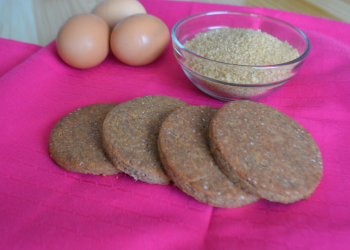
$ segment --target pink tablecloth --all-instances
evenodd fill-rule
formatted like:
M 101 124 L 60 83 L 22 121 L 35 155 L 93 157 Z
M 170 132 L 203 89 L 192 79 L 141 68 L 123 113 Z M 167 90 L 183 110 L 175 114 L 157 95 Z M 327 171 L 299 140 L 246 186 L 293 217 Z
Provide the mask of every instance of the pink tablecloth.
M 132 67 L 121 64 L 111 54 L 100 66 L 87 70 L 77 70 L 65 65 L 57 55 L 54 42 L 43 48 L 8 40 L 0 39 L 0 225 L 0 249 L 270 249 L 350 249 L 350 243 L 350 84 L 350 25 L 309 16 L 268 9 L 204 4 L 199 3 L 141 0 L 148 12 L 163 19 L 170 29 L 181 18 L 202 11 L 227 9 L 251 11 L 268 15 L 282 19 L 300 28 L 309 37 L 312 47 L 311 52 L 300 74 L 283 88 L 269 97 L 259 100 L 291 116 L 309 130 L 320 147 L 324 161 L 324 176 L 317 190 L 308 200 L 286 205 L 274 203 L 263 200 L 245 207 L 234 209 L 219 209 L 198 202 L 171 185 L 167 186 L 145 184 L 124 175 L 103 177 L 73 173 L 62 170 L 53 163 L 48 154 L 48 140 L 50 131 L 58 120 L 69 112 L 85 105 L 101 102 L 123 102 L 142 95 L 161 94 L 176 97 L 195 105 L 203 104 L 220 107 L 223 103 L 204 94 L 192 85 L 175 61 L 170 44 L 162 57 L 152 64 L 144 67 Z

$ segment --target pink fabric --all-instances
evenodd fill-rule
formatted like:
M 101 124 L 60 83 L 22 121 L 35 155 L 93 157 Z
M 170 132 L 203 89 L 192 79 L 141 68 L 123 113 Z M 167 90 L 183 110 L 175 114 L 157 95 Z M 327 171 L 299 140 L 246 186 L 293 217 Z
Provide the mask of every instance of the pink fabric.
M 32 44 L 26 44 L 12 40 L 1 39 L 0 42 L 0 77 L 10 70 L 24 61 L 30 56 L 41 48 L 40 46 Z
M 350 24 L 271 9 L 216 5 L 198 3 L 143 0 L 148 13 L 158 16 L 171 28 L 180 19 L 194 13 L 211 10 L 241 10 L 261 13 L 282 19 L 300 28 L 310 39 L 312 48 L 304 67 L 299 75 L 276 93 L 258 101 L 272 106 L 289 115 L 300 123 L 311 133 L 321 149 L 324 161 L 324 177 L 314 194 L 307 200 L 285 205 L 262 200 L 252 205 L 235 209 L 219 209 L 198 202 L 171 185 L 165 186 L 146 184 L 124 175 L 103 177 L 67 172 L 55 165 L 48 155 L 48 142 L 50 131 L 59 119 L 71 111 L 85 105 L 102 102 L 123 102 L 142 95 L 161 94 L 179 98 L 191 104 L 220 107 L 223 103 L 202 93 L 188 80 L 175 60 L 170 44 L 159 60 L 147 66 L 141 67 L 126 66 L 119 62 L 111 55 L 100 65 L 92 69 L 84 70 L 73 69 L 62 62 L 58 56 L 54 42 L 38 50 L 36 46 L 0 39 L 0 240 L 0 249 L 270 249 L 350 249 L 350 153 Z

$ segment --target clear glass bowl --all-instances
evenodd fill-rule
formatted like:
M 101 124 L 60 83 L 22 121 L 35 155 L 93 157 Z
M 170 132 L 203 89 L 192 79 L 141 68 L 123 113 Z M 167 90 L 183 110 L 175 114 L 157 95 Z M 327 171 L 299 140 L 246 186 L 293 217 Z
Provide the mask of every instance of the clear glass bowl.
M 277 19 L 263 15 L 245 12 L 216 11 L 214 12 L 205 12 L 189 16 L 179 21 L 173 28 L 171 32 L 173 49 L 176 59 L 189 79 L 201 90 L 212 97 L 225 101 L 238 100 L 236 99 L 256 100 L 267 96 L 278 90 L 299 73 L 306 58 L 310 50 L 310 44 L 308 39 L 302 31 L 292 25 Z M 232 64 L 220 62 L 203 57 L 189 50 L 184 47 L 185 42 L 194 38 L 196 34 L 223 27 L 236 28 L 246 28 L 257 30 L 259 29 L 277 38 L 282 41 L 286 41 L 291 45 L 298 50 L 300 56 L 296 59 L 285 63 L 275 65 L 255 66 Z M 191 69 L 192 63 L 203 63 L 216 70 L 223 70 L 231 72 L 234 74 L 243 74 L 247 76 L 264 75 L 267 77 L 261 79 L 261 83 L 254 84 L 249 82 L 242 83 L 228 82 L 221 81 L 198 73 Z

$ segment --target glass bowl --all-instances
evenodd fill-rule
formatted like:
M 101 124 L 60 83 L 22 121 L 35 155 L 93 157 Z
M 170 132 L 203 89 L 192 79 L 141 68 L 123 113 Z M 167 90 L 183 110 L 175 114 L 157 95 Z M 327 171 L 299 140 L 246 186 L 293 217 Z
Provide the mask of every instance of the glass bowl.
M 176 59 L 189 79 L 201 90 L 212 97 L 225 101 L 238 100 L 236 99 L 255 100 L 268 96 L 278 90 L 299 73 L 306 58 L 310 50 L 310 44 L 308 39 L 302 31 L 292 25 L 277 19 L 263 15 L 245 12 L 215 11 L 201 13 L 189 16 L 176 23 L 171 32 L 173 49 Z M 298 50 L 299 57 L 294 60 L 282 64 L 258 66 L 231 64 L 217 61 L 203 57 L 191 51 L 184 47 L 185 42 L 194 38 L 196 34 L 223 27 L 236 28 L 243 28 L 257 30 L 259 29 L 277 38 L 282 41 L 286 41 L 293 47 Z M 243 74 L 249 78 L 244 82 L 227 82 L 212 78 L 203 74 L 198 73 L 192 69 L 194 64 L 202 64 L 211 69 L 219 71 L 223 70 L 239 76 Z M 257 81 L 256 76 L 261 76 Z

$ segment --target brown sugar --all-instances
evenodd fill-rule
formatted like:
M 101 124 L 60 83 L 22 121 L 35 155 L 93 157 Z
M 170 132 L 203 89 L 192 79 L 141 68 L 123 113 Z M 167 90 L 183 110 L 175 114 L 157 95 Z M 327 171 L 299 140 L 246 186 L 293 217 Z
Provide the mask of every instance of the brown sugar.
M 201 56 L 215 61 L 205 60 L 188 54 L 187 66 L 199 74 L 218 80 L 232 83 L 249 84 L 255 84 L 280 81 L 291 76 L 292 65 L 287 65 L 283 67 L 275 68 L 272 67 L 262 70 L 250 66 L 276 65 L 291 61 L 299 57 L 298 50 L 289 45 L 287 41 L 283 42 L 275 37 L 259 30 L 236 28 L 226 28 L 215 29 L 205 32 L 197 34 L 194 38 L 186 42 L 184 46 L 191 51 Z M 221 62 L 227 64 L 220 64 L 216 62 Z

